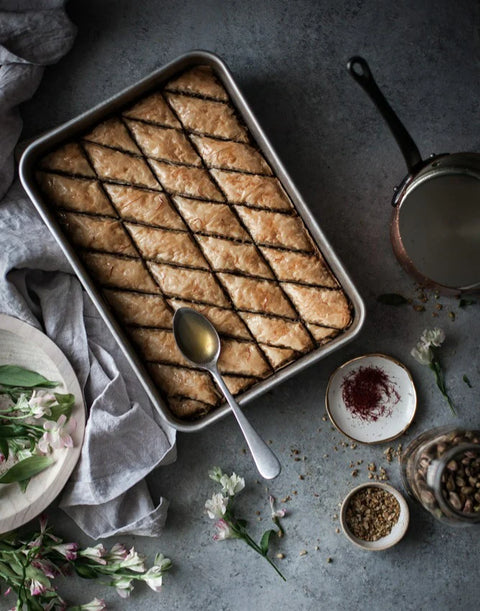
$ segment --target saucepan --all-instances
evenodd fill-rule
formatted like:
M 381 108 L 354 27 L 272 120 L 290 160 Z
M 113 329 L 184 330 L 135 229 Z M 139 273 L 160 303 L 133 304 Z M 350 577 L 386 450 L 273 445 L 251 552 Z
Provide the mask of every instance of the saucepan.
M 433 155 L 423 160 L 415 143 L 379 89 L 364 58 L 355 56 L 348 61 L 347 68 L 352 77 L 359 83 L 372 100 L 388 125 L 400 148 L 406 162 L 408 174 L 394 190 L 393 200 L 394 212 L 391 224 L 391 238 L 394 252 L 401 265 L 425 287 L 434 289 L 444 294 L 457 294 L 480 291 L 480 153 L 460 153 Z

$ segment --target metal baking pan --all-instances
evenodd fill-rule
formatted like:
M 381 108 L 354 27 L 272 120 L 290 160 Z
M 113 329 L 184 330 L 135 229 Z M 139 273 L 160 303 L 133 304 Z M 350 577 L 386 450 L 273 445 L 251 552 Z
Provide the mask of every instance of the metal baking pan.
M 175 418 L 166 405 L 140 357 L 121 328 L 94 282 L 87 272 L 71 244 L 66 238 L 36 183 L 35 170 L 38 160 L 62 142 L 76 137 L 117 111 L 154 90 L 175 74 L 195 65 L 210 65 L 231 97 L 233 103 L 257 144 L 285 189 L 352 305 L 352 324 L 345 332 L 325 345 L 318 348 L 281 369 L 265 380 L 259 382 L 238 397 L 239 403 L 243 405 L 352 340 L 358 333 L 364 321 L 365 309 L 362 300 L 344 268 L 332 249 L 260 127 L 224 62 L 214 54 L 203 51 L 194 51 L 179 57 L 108 100 L 42 136 L 28 147 L 21 158 L 19 171 L 22 183 L 44 221 L 60 245 L 78 277 L 121 348 L 157 410 L 167 422 L 178 430 L 188 432 L 200 430 L 230 413 L 228 406 L 224 404 L 196 421 L 183 421 Z

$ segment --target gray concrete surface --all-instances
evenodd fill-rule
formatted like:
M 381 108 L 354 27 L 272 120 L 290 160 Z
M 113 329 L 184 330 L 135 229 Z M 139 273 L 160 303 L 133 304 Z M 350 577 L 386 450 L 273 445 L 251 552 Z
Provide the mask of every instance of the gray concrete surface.
M 233 419 L 229 417 L 202 433 L 178 436 L 178 462 L 151 475 L 151 490 L 172 499 L 166 530 L 158 540 L 126 536 L 123 540 L 151 556 L 159 549 L 175 563 L 160 595 L 139 586 L 127 602 L 117 598 L 114 592 L 91 583 L 69 580 L 62 591 L 74 602 L 85 602 L 97 593 L 116 609 L 229 610 L 317 609 L 322 610 L 437 610 L 479 609 L 479 531 L 446 528 L 411 501 L 411 526 L 405 539 L 389 552 L 369 553 L 356 549 L 336 530 L 337 505 L 353 485 L 367 479 L 366 462 L 386 466 L 392 483 L 401 487 L 398 464 L 387 465 L 382 456 L 386 446 L 342 448 L 340 435 L 322 420 L 326 382 L 334 368 L 349 358 L 374 350 L 392 354 L 411 368 L 419 394 L 418 414 L 403 443 L 432 426 L 454 422 L 434 383 L 431 372 L 414 362 L 409 352 L 424 327 L 439 324 L 448 336 L 442 352 L 449 387 L 458 407 L 458 424 L 480 426 L 480 388 L 478 304 L 461 310 L 454 299 L 441 298 L 444 309 L 433 319 L 434 299 L 430 299 L 424 312 L 381 305 L 375 300 L 380 293 L 397 292 L 415 298 L 415 284 L 400 268 L 391 251 L 388 232 L 392 187 L 404 176 L 405 166 L 398 148 L 367 97 L 348 75 L 344 66 L 350 55 L 363 54 L 369 61 L 375 76 L 424 153 L 467 150 L 480 151 L 479 115 L 480 9 L 475 0 L 386 2 L 381 0 L 237 1 L 71 0 L 68 11 L 80 30 L 74 48 L 58 65 L 48 69 L 36 97 L 24 105 L 25 137 L 31 137 L 78 114 L 187 50 L 203 47 L 224 57 L 270 139 L 366 301 L 368 319 L 360 336 L 351 344 L 248 406 L 248 414 L 283 462 L 283 473 L 268 488 L 279 499 L 290 495 L 285 538 L 274 547 L 286 555 L 280 563 L 288 582 L 282 582 L 267 563 L 238 541 L 212 542 L 212 523 L 203 513 L 203 503 L 215 489 L 206 472 L 213 464 L 244 475 L 248 484 L 238 501 L 243 514 L 251 519 L 252 530 L 257 536 L 269 524 L 265 485 L 256 483 L 257 475 Z M 65 537 L 88 541 L 59 510 L 50 514 Z M 350 461 L 363 460 L 357 479 L 351 477 Z M 305 461 L 295 461 L 290 449 L 298 448 Z M 472 380 L 472 390 L 461 380 L 464 373 Z M 263 521 L 258 521 L 255 511 L 262 511 Z

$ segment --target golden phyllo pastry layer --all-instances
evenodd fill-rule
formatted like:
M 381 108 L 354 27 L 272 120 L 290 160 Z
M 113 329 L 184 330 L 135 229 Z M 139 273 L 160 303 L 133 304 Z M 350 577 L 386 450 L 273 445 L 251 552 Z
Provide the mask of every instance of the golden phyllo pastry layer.
M 95 126 L 75 142 L 66 143 L 44 157 L 38 165 L 37 179 L 40 187 L 92 277 L 101 288 L 108 304 L 136 347 L 173 414 L 180 418 L 201 417 L 223 401 L 210 375 L 189 365 L 178 352 L 172 333 L 172 317 L 177 307 L 193 307 L 210 319 L 223 338 L 219 367 L 231 392 L 237 394 L 339 335 L 352 323 L 351 305 L 315 244 L 290 199 L 238 115 L 226 91 L 209 66 L 196 66 L 174 77 L 161 88 Z

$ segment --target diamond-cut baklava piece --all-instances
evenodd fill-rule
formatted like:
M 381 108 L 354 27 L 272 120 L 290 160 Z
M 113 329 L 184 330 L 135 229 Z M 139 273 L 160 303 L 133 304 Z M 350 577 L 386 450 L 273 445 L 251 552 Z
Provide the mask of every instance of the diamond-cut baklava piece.
M 123 122 L 117 118 L 112 118 L 100 124 L 84 137 L 87 140 L 99 144 L 118 149 L 137 154 L 140 154 L 140 150 L 129 134 Z
M 123 219 L 148 225 L 162 227 L 172 229 L 185 229 L 185 226 L 181 218 L 173 208 L 167 196 L 163 193 L 120 185 L 105 184 L 104 186 L 119 214 Z
M 182 266 L 188 266 L 204 268 L 209 268 L 200 251 L 190 236 L 181 231 L 175 231 L 138 225 L 131 223 L 124 223 L 138 249 L 145 259 L 149 259 L 161 262 L 171 263 Z
M 259 175 L 252 175 L 235 172 L 212 169 L 211 172 L 226 195 L 228 202 L 246 204 L 268 209 L 291 211 L 292 205 L 282 187 L 276 178 Z
M 165 190 L 171 193 L 212 200 L 217 201 L 223 201 L 223 197 L 214 184 L 206 170 L 199 168 L 174 165 L 168 163 L 152 160 L 151 164 L 154 170 Z
M 214 270 L 223 271 L 239 272 L 263 278 L 273 278 L 273 274 L 268 266 L 260 255 L 255 245 L 236 242 L 214 237 L 198 236 L 197 240 L 201 247 L 206 258 Z
M 135 121 L 127 120 L 127 123 L 132 133 L 145 155 L 149 157 L 172 162 L 201 166 L 202 164 L 201 160 L 184 134 L 176 129 L 159 127 Z
M 158 182 L 153 175 L 145 160 L 139 157 L 92 143 L 86 143 L 85 148 L 91 160 L 93 166 L 100 179 L 104 179 L 158 189 L 159 187 Z
M 108 287 L 115 287 L 150 293 L 159 293 L 158 287 L 149 274 L 142 261 L 138 259 L 126 258 L 113 255 L 93 252 L 86 252 L 82 254 L 82 260 L 86 266 L 100 285 Z
M 177 196 L 173 196 L 173 200 L 184 219 L 193 232 L 203 234 L 203 233 L 243 240 L 250 240 L 246 231 L 241 225 L 237 217 L 228 204 L 211 203 Z
M 205 163 L 208 167 L 242 171 L 251 173 L 266 174 L 271 175 L 272 173 L 270 168 L 260 153 L 250 145 L 237 142 L 220 140 L 204 136 L 192 135 L 191 139 L 196 145 Z
M 44 172 L 37 172 L 36 177 L 44 193 L 55 206 L 64 208 L 68 210 L 83 212 L 107 216 L 116 216 L 116 213 L 100 185 L 99 181 L 86 179 L 80 179 Z
M 39 167 L 47 170 L 63 172 L 71 175 L 89 177 L 94 177 L 95 175 L 81 147 L 78 143 L 67 143 L 44 157 L 40 162 Z
M 199 65 L 185 72 L 178 77 L 170 81 L 166 86 L 166 90 L 176 92 L 197 94 L 201 96 L 209 97 L 224 101 L 228 101 L 228 94 L 216 78 L 211 68 L 207 66 Z
M 123 116 L 130 118 L 141 120 L 169 127 L 180 128 L 180 124 L 166 103 L 161 93 L 157 92 L 148 96 L 129 109 L 123 112 Z
M 110 289 L 104 289 L 104 295 L 109 303 L 124 323 L 131 325 L 171 328 L 173 316 L 171 311 L 163 297 L 159 295 L 151 295 L 138 293 L 130 291 L 122 291 Z
M 212 136 L 244 142 L 248 142 L 248 134 L 246 129 L 238 120 L 235 115 L 234 109 L 230 105 L 220 102 L 209 100 L 204 100 L 184 95 L 167 93 L 166 96 L 172 108 L 176 112 L 184 127 L 190 131 Z
M 82 248 L 132 256 L 136 256 L 136 251 L 128 234 L 120 221 L 115 219 L 107 219 L 69 212 L 61 212 L 59 215 L 59 220 L 71 237 L 73 242 Z

